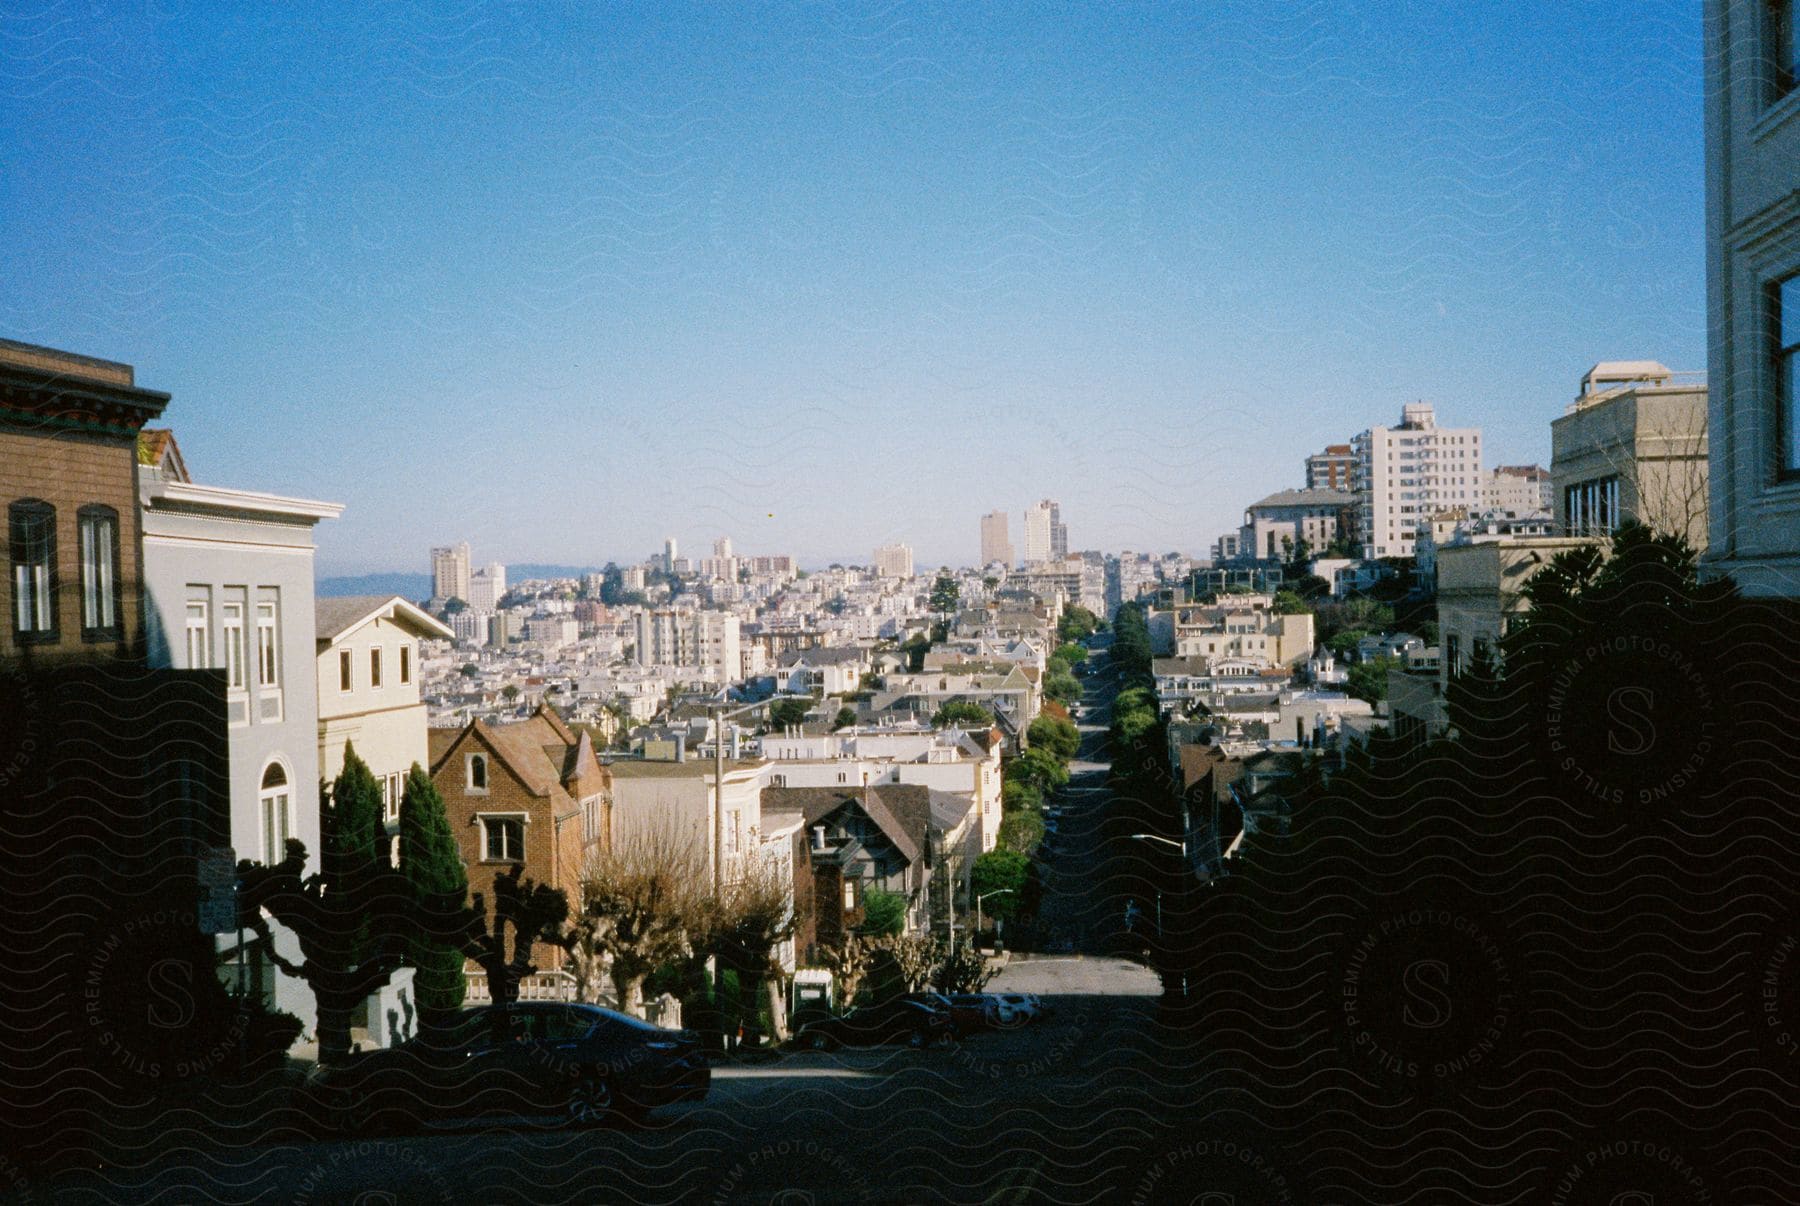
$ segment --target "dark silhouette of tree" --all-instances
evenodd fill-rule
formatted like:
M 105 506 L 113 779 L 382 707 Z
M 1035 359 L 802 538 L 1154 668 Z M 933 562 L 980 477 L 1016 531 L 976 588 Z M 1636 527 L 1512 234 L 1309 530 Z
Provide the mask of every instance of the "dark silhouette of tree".
M 321 854 L 319 871 L 305 875 L 305 844 L 290 838 L 282 861 L 272 867 L 248 860 L 239 863 L 241 924 L 253 931 L 266 957 L 285 973 L 304 980 L 315 996 L 320 1062 L 339 1062 L 349 1053 L 351 1012 L 404 964 L 416 921 L 411 888 L 389 861 L 379 783 L 347 741 L 344 768 L 321 800 Z M 294 934 L 303 957 L 293 963 L 276 948 L 269 921 L 270 916 Z
M 492 1013 L 496 1035 L 506 1034 L 509 1008 L 517 1001 L 522 980 L 538 970 L 531 957 L 536 944 L 559 946 L 563 943 L 563 928 L 570 911 L 565 893 L 522 876 L 523 867 L 516 864 L 495 879 L 491 907 L 482 893 L 475 893 L 465 921 L 463 952 L 483 967 L 494 1007 Z
M 466 987 L 460 930 L 467 906 L 467 876 L 440 795 L 427 772 L 415 762 L 407 775 L 399 816 L 399 871 L 410 887 L 417 910 L 416 923 L 409 937 L 407 960 L 415 969 L 414 985 L 422 1033 L 438 1032 L 463 1005 Z

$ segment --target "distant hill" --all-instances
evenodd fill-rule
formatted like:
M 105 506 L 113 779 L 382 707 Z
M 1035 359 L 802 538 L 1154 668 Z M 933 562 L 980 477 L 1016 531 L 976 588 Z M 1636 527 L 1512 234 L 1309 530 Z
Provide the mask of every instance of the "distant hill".
M 370 595 L 399 595 L 414 602 L 426 599 L 431 593 L 431 579 L 428 574 L 416 573 L 387 572 L 353 576 L 320 578 L 315 584 L 315 594 L 319 597 L 336 597 Z
M 421 573 L 387 572 L 350 576 L 328 577 L 317 580 L 315 592 L 318 597 L 339 597 L 365 595 L 396 594 L 415 602 L 429 598 L 432 585 L 430 574 Z M 506 566 L 508 583 L 531 579 L 580 577 L 583 573 L 597 572 L 601 567 L 589 567 L 526 563 Z

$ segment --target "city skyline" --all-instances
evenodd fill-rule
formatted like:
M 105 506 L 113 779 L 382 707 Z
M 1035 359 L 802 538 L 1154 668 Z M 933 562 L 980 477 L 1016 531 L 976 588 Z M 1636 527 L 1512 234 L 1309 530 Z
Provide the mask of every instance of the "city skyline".
M 485 41 L 446 15 L 192 13 L 178 23 L 149 10 L 107 22 L 15 21 L 19 45 L 49 38 L 98 76 L 15 74 L 0 269 L 14 282 L 55 274 L 68 288 L 0 293 L 0 325 L 14 338 L 122 359 L 176 398 L 168 417 L 198 475 L 346 505 L 319 534 L 321 574 L 398 570 L 394 550 L 454 537 L 527 561 L 602 562 L 654 548 L 671 530 L 696 549 L 719 530 L 817 565 L 905 539 L 925 564 L 978 556 L 970 515 L 1056 493 L 1085 547 L 1204 551 L 1250 498 L 1298 485 L 1302 459 L 1424 399 L 1450 424 L 1483 426 L 1491 463 L 1546 463 L 1545 427 L 1593 362 L 1651 357 L 1682 371 L 1704 365 L 1699 28 L 1678 7 L 1528 8 L 1475 42 L 1454 12 L 1283 12 L 1227 3 L 1192 12 L 1071 14 L 1054 29 L 999 12 L 682 19 L 649 13 L 515 13 Z M 871 415 L 928 433 L 907 479 L 868 472 Z M 1329 50 L 1323 70 L 1293 71 L 1295 40 Z M 990 442 L 953 435 L 980 415 L 1005 416 Z M 429 477 L 391 473 L 395 456 L 429 454 Z M 547 497 L 578 523 L 542 525 Z M 804 476 L 775 468 L 798 453 L 816 466 Z

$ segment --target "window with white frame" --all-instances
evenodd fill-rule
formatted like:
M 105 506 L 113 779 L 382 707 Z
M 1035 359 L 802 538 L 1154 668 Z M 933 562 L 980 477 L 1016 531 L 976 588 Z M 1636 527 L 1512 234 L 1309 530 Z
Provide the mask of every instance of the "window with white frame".
M 280 665 L 278 635 L 279 596 L 277 589 L 264 587 L 258 590 L 256 620 L 258 683 L 262 688 L 278 688 Z
M 118 568 L 119 554 L 119 522 L 117 512 L 111 507 L 92 505 L 82 507 L 77 514 L 81 556 L 82 638 L 87 641 L 117 640 L 123 632 L 120 616 Z
M 847 911 L 854 910 L 856 906 L 856 885 L 854 880 L 846 879 L 843 884 L 843 908 Z
M 212 667 L 212 650 L 210 634 L 211 587 L 201 585 L 189 585 L 185 611 L 185 636 L 186 656 L 185 667 L 189 669 L 205 669 Z
M 480 818 L 483 829 L 483 861 L 520 862 L 524 857 L 524 821 L 522 817 L 509 817 L 488 816 Z
M 247 590 L 242 587 L 226 587 L 221 612 L 221 630 L 228 691 L 244 691 L 247 686 L 246 610 Z
M 262 778 L 259 798 L 262 827 L 262 851 L 264 865 L 274 865 L 284 857 L 286 841 L 293 836 L 289 784 L 285 771 L 279 763 L 273 762 L 266 767 Z
M 404 777 L 399 772 L 384 775 L 384 820 L 391 822 L 398 821 L 404 793 Z
M 58 618 L 55 594 L 56 574 L 55 566 L 56 540 L 54 507 L 40 500 L 24 499 L 9 506 L 9 544 L 14 602 L 13 627 L 19 644 L 54 642 L 58 639 Z

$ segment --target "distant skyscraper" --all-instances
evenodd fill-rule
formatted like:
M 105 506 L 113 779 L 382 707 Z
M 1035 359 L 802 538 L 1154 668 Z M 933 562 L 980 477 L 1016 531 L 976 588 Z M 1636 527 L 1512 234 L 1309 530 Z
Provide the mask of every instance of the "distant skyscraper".
M 445 601 L 455 597 L 467 602 L 469 598 L 471 573 L 471 551 L 468 542 L 461 542 L 455 545 L 431 549 L 431 557 L 434 598 Z
M 733 545 L 730 537 L 724 535 L 713 542 L 713 554 L 716 559 L 731 559 L 733 555 Z
M 672 536 L 666 538 L 663 555 L 663 569 L 667 572 L 671 573 L 675 572 L 676 564 L 678 557 L 678 550 L 676 538 Z
M 1059 561 L 1067 556 L 1068 546 L 1067 530 L 1060 517 L 1060 504 L 1053 500 L 1044 499 L 1026 509 L 1024 524 L 1024 563 L 1035 564 L 1054 560 Z
M 1350 444 L 1327 445 L 1322 452 L 1311 455 L 1305 460 L 1306 475 L 1305 485 L 1307 489 L 1327 489 L 1348 490 L 1353 488 L 1354 473 L 1356 460 L 1354 450 Z
M 1013 547 L 1010 540 L 1008 514 L 1002 510 L 983 515 L 980 522 L 981 542 L 981 565 L 986 566 L 997 562 L 1010 567 L 1014 564 Z
M 506 567 L 499 563 L 493 563 L 471 573 L 469 595 L 464 599 L 473 609 L 484 612 L 496 612 L 500 600 L 506 593 Z
M 909 578 L 913 576 L 913 554 L 910 546 L 903 544 L 892 544 L 875 549 L 874 564 L 877 574 L 883 577 L 902 578 Z

